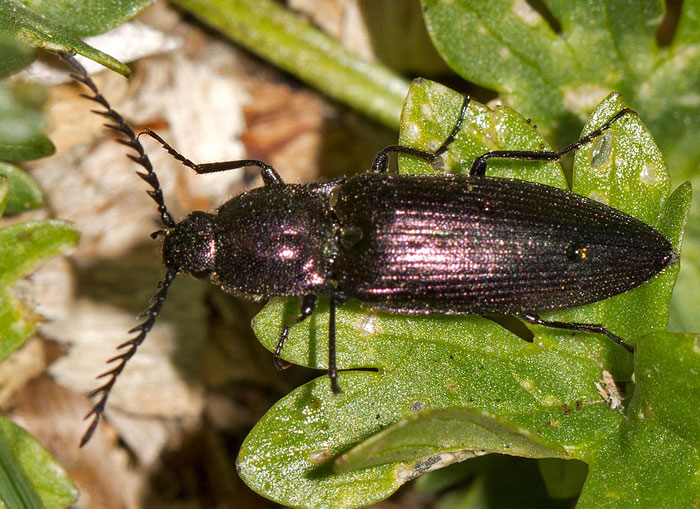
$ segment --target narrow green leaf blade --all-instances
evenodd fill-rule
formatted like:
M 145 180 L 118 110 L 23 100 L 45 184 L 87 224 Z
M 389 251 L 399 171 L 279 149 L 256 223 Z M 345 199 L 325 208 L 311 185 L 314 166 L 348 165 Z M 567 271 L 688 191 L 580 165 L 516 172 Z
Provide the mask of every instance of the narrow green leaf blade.
M 73 225 L 67 222 L 56 220 L 48 220 L 44 221 L 36 221 L 14 224 L 0 229 L 0 284 L 5 285 L 11 284 L 31 270 L 40 260 L 53 256 L 76 244 L 78 240 L 78 234 Z
M 11 508 L 16 507 L 40 509 L 44 507 L 34 487 L 24 471 L 21 465 L 15 456 L 11 446 L 4 433 L 0 430 L 0 497 L 3 503 Z
M 381 65 L 367 61 L 344 48 L 341 44 L 271 0 L 175 0 L 176 4 L 243 46 L 336 99 L 344 102 L 383 124 L 395 128 L 398 122 L 401 106 L 408 88 L 406 80 Z
M 6 206 L 7 198 L 9 191 L 9 183 L 7 177 L 3 175 L 0 175 L 0 218 L 4 212 Z
M 0 32 L 0 79 L 7 77 L 29 65 L 35 59 L 35 52 L 27 45 L 22 43 L 15 38 L 6 33 Z
M 76 487 L 63 469 L 49 453 L 40 445 L 38 441 L 17 425 L 5 418 L 0 418 L 0 495 L 9 508 L 64 508 L 76 502 L 78 495 Z

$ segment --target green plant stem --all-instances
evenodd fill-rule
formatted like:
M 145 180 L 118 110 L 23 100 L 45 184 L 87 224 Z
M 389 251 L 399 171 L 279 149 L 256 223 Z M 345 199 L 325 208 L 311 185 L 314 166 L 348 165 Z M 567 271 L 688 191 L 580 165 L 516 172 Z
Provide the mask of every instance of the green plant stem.
M 402 105 L 409 86 L 408 81 L 384 67 L 367 61 L 347 50 L 336 41 L 270 0 L 173 0 L 173 2 L 206 23 L 221 31 L 237 43 L 337 100 L 346 104 L 390 128 L 397 129 Z

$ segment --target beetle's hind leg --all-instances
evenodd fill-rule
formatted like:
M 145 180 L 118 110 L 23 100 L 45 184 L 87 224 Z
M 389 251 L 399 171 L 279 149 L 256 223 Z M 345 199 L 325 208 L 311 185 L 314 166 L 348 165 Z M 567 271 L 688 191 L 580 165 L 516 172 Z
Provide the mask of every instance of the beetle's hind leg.
M 610 128 L 612 124 L 625 115 L 637 113 L 629 108 L 624 108 L 598 128 L 587 135 L 558 151 L 493 151 L 485 153 L 474 160 L 470 170 L 470 176 L 484 176 L 485 174 L 488 159 L 494 158 L 503 159 L 509 159 L 535 161 L 558 161 L 566 154 L 574 151 L 598 137 Z
M 160 143 L 165 150 L 177 160 L 197 173 L 202 174 L 220 172 L 247 167 L 258 167 L 261 171 L 261 177 L 266 185 L 279 184 L 285 183 L 274 168 L 259 160 L 246 159 L 199 164 L 195 163 L 177 151 L 159 135 L 150 129 L 146 128 L 139 135 L 139 137 L 144 134 L 148 135 Z
M 371 169 L 372 172 L 384 173 L 388 171 L 388 158 L 391 153 L 402 153 L 414 156 L 424 160 L 430 164 L 439 156 L 447 150 L 449 146 L 455 139 L 460 130 L 470 102 L 470 95 L 466 95 L 461 108 L 459 116 L 451 132 L 439 148 L 433 152 L 423 150 L 415 148 L 398 145 L 390 145 L 381 150 L 376 156 Z
M 624 342 L 624 340 L 618 336 L 612 333 L 602 325 L 598 324 L 590 324 L 570 322 L 552 321 L 544 320 L 535 314 L 518 315 L 526 321 L 535 324 L 555 328 L 600 334 L 603 334 L 630 352 L 634 351 L 632 346 Z

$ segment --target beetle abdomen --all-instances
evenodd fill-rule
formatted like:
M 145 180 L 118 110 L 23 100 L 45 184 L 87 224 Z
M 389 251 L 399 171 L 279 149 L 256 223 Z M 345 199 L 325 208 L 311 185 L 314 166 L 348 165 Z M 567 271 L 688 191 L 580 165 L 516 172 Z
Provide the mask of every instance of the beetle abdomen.
M 404 312 L 471 313 L 525 313 L 567 308 L 604 299 L 629 290 L 648 280 L 677 258 L 670 243 L 652 228 L 631 216 L 595 201 L 557 188 L 524 181 L 489 177 L 447 176 L 412 176 L 365 174 L 351 179 L 340 186 L 334 210 L 341 224 L 341 249 L 332 269 L 340 290 L 374 307 Z

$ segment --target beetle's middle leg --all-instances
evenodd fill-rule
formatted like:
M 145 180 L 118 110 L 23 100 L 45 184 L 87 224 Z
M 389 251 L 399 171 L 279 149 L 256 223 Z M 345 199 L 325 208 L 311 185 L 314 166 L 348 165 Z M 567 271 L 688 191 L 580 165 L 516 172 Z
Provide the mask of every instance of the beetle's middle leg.
M 341 294 L 331 295 L 329 301 L 329 348 L 328 369 L 328 373 L 331 383 L 331 389 L 333 393 L 337 394 L 341 392 L 337 379 L 338 377 L 338 372 L 336 364 L 336 307 L 342 305 L 346 298 Z
M 447 150 L 449 146 L 455 139 L 460 129 L 467 112 L 470 101 L 470 95 L 466 95 L 461 108 L 459 116 L 451 132 L 439 148 L 433 152 L 423 150 L 415 148 L 398 145 L 390 145 L 381 150 L 376 156 L 371 169 L 372 172 L 384 173 L 388 171 L 388 158 L 391 153 L 402 153 L 415 156 L 429 163 L 431 163 L 439 156 Z
M 227 171 L 229 170 L 247 167 L 258 167 L 261 171 L 261 177 L 266 185 L 279 184 L 284 183 L 277 171 L 271 166 L 259 160 L 236 160 L 199 164 L 195 163 L 177 151 L 159 135 L 150 129 L 146 128 L 137 136 L 145 134 L 158 141 L 167 152 L 184 165 L 192 169 L 199 174 L 203 174 Z
M 518 315 L 524 320 L 534 324 L 555 328 L 585 332 L 600 334 L 604 335 L 616 342 L 630 352 L 634 351 L 632 346 L 624 342 L 624 340 L 618 336 L 612 333 L 602 325 L 598 324 L 589 324 L 572 322 L 550 321 L 541 319 L 537 314 L 525 314 L 523 315 Z
M 470 170 L 470 176 L 484 176 L 486 169 L 488 159 L 494 158 L 503 159 L 510 159 L 536 161 L 558 161 L 566 154 L 573 151 L 590 142 L 610 128 L 612 124 L 626 114 L 636 114 L 635 111 L 629 108 L 624 108 L 598 128 L 587 135 L 558 151 L 522 151 L 516 150 L 494 151 L 488 152 L 475 159 Z

